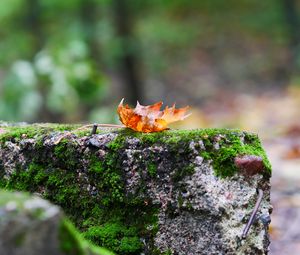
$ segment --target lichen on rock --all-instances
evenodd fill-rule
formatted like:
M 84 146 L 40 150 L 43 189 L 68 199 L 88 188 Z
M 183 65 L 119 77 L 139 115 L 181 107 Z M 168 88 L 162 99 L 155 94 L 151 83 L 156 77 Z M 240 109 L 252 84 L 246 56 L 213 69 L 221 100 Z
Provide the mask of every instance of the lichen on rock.
M 0 187 L 7 189 L 25 190 L 38 193 L 56 204 L 60 205 L 86 238 L 100 246 L 106 247 L 121 255 L 155 254 L 209 254 L 247 254 L 266 254 L 268 247 L 267 225 L 258 220 L 253 226 L 246 241 L 240 238 L 244 226 L 251 213 L 256 197 L 256 188 L 264 190 L 264 199 L 258 214 L 258 219 L 270 216 L 271 208 L 269 199 L 271 167 L 257 135 L 228 129 L 172 130 L 156 133 L 143 134 L 126 129 L 117 130 L 111 129 L 100 129 L 97 135 L 89 135 L 88 131 L 77 132 L 74 126 L 37 125 L 20 127 L 0 127 L 6 131 L 0 134 Z M 235 163 L 235 159 L 247 155 L 252 155 L 261 159 L 262 170 L 250 176 Z

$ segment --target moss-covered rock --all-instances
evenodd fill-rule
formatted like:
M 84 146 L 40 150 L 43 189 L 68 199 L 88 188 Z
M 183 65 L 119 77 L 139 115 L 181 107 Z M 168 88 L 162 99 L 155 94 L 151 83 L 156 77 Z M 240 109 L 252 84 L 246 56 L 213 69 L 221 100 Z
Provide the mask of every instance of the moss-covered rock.
M 59 208 L 36 196 L 31 196 L 25 193 L 14 193 L 0 190 L 0 250 L 3 255 L 65 255 L 114 255 L 105 249 L 94 246 L 83 239 L 75 228 L 63 214 Z
M 5 189 L 22 190 L 37 192 L 54 203 L 60 205 L 86 238 L 96 244 L 110 249 L 121 255 L 148 254 L 202 254 L 202 246 L 210 246 L 213 255 L 213 247 L 227 254 L 236 254 L 248 249 L 255 250 L 256 254 L 265 254 L 268 244 L 266 226 L 258 223 L 247 241 L 239 240 L 241 229 L 252 208 L 256 195 L 256 188 L 264 189 L 265 195 L 260 214 L 264 215 L 269 214 L 269 179 L 271 172 L 271 166 L 256 135 L 236 130 L 218 129 L 205 129 L 185 131 L 170 130 L 158 133 L 142 134 L 126 129 L 99 129 L 97 134 L 89 136 L 90 130 L 78 129 L 78 126 L 44 124 L 18 127 L 1 126 L 0 141 L 0 186 Z M 254 175 L 247 175 L 247 170 L 240 171 L 234 159 L 245 155 L 258 156 L 262 161 L 261 169 L 256 170 Z M 261 237 L 254 237 L 260 233 Z

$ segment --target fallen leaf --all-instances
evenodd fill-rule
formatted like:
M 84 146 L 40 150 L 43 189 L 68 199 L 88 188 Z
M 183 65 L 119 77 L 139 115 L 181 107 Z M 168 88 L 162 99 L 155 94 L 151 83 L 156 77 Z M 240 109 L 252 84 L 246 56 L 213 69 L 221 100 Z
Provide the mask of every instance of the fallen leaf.
M 134 109 L 130 108 L 127 104 L 124 107 L 123 103 L 124 99 L 122 99 L 118 107 L 118 112 L 120 120 L 125 126 L 139 132 L 143 132 L 147 133 L 154 132 L 159 132 L 168 129 L 168 124 L 184 119 L 189 116 L 186 113 L 189 107 L 188 106 L 183 108 L 176 109 L 175 104 L 171 107 L 166 107 L 162 112 L 160 109 L 163 103 L 162 102 L 158 102 L 152 105 L 146 106 L 140 105 L 138 101 Z

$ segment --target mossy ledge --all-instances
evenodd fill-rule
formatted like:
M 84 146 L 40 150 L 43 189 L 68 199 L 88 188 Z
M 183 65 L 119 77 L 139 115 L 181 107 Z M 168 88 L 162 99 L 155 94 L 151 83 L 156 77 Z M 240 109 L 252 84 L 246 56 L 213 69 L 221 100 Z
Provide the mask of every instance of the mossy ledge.
M 5 189 L 37 192 L 45 198 L 62 207 L 71 220 L 79 229 L 83 236 L 95 244 L 109 249 L 120 255 L 136 255 L 142 253 L 155 255 L 176 253 L 176 249 L 171 244 L 165 247 L 159 237 L 163 228 L 162 222 L 168 218 L 176 217 L 179 212 L 193 214 L 198 210 L 193 197 L 188 197 L 188 179 L 193 177 L 204 167 L 217 181 L 223 184 L 227 179 L 230 183 L 240 177 L 247 188 L 255 190 L 259 186 L 267 191 L 265 208 L 268 208 L 268 181 L 271 174 L 271 167 L 257 135 L 237 130 L 220 129 L 170 130 L 158 133 L 143 134 L 126 129 L 98 129 L 98 134 L 90 135 L 90 129 L 80 130 L 78 125 L 65 125 L 41 124 L 39 125 L 25 125 L 20 127 L 0 126 L 0 187 Z M 263 170 L 253 177 L 242 176 L 234 163 L 234 157 L 242 155 L 255 155 L 263 158 Z M 253 202 L 256 194 L 249 191 L 248 199 Z M 162 221 L 162 214 L 166 217 Z

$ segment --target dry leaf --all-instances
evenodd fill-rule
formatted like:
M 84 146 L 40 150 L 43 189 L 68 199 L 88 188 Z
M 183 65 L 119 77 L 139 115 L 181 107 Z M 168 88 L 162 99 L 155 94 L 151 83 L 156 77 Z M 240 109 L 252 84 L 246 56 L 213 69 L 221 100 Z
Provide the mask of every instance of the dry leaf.
M 132 129 L 136 131 L 148 133 L 151 132 L 157 132 L 162 131 L 168 129 L 168 124 L 184 119 L 189 116 L 186 113 L 189 107 L 188 106 L 183 108 L 176 109 L 175 104 L 171 107 L 166 107 L 162 112 L 160 109 L 163 103 L 159 102 L 152 105 L 146 106 L 140 105 L 138 101 L 136 107 L 133 109 L 127 105 L 123 105 L 123 98 L 118 107 L 118 111 L 119 117 L 122 123 L 127 127 Z

